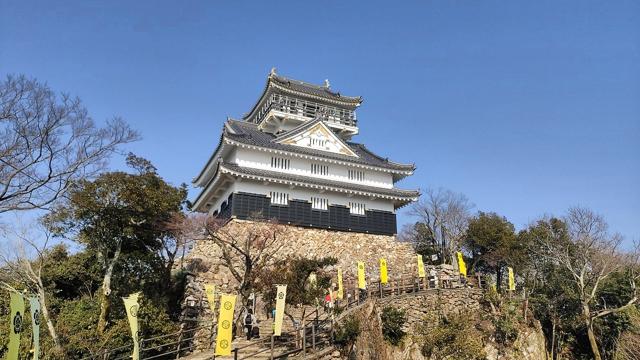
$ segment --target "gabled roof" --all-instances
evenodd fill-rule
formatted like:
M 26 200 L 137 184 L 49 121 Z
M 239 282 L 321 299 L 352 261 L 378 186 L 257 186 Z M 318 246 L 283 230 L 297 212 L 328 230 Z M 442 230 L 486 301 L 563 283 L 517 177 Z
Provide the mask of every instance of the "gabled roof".
M 344 142 L 358 157 L 349 156 L 310 148 L 305 148 L 291 145 L 283 144 L 273 141 L 276 136 L 259 130 L 256 124 L 235 120 L 228 120 L 226 129 L 230 129 L 234 133 L 226 132 L 224 136 L 230 139 L 244 144 L 296 153 L 326 158 L 358 164 L 394 170 L 414 172 L 416 166 L 412 164 L 399 164 L 377 155 L 368 150 L 362 144 L 351 142 Z
M 275 143 L 276 135 L 260 131 L 257 124 L 237 120 L 229 119 L 224 126 L 219 144 L 197 177 L 192 182 L 198 186 L 203 186 L 202 181 L 208 181 L 202 177 L 210 173 L 218 154 L 224 148 L 230 145 L 235 146 L 239 145 L 258 148 L 263 150 L 287 153 L 293 156 L 300 156 L 314 158 L 327 161 L 341 162 L 351 165 L 376 168 L 385 171 L 394 173 L 394 182 L 415 172 L 415 164 L 404 164 L 396 163 L 375 154 L 369 150 L 362 144 L 351 142 L 344 142 L 358 157 L 292 145 Z
M 334 181 L 320 178 L 296 175 L 275 171 L 244 167 L 239 166 L 233 163 L 218 162 L 216 172 L 206 185 L 203 190 L 194 201 L 194 208 L 198 208 L 203 197 L 218 177 L 226 175 L 255 180 L 279 183 L 308 188 L 313 188 L 364 196 L 368 196 L 394 200 L 398 208 L 416 200 L 420 194 L 418 191 L 393 188 L 385 188 Z
M 349 156 L 359 157 L 347 144 L 347 143 L 334 133 L 320 117 L 313 120 L 305 122 L 296 127 L 277 136 L 272 141 L 274 142 L 287 145 L 294 145 L 291 141 L 295 141 L 294 139 L 300 135 L 304 136 L 305 132 L 317 131 L 325 135 L 328 140 L 336 144 L 337 150 L 336 152 L 328 150 L 326 151 L 336 153 L 341 152 Z M 323 151 L 319 149 L 313 149 L 313 150 Z

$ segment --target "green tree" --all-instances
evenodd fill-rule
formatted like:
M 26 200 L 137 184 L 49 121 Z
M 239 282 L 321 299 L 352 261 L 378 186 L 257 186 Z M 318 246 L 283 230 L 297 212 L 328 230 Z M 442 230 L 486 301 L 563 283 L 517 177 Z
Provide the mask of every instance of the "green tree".
M 138 283 L 131 288 L 141 287 L 144 276 L 138 276 L 139 272 L 150 269 L 149 265 L 157 261 L 157 254 L 163 250 L 163 239 L 171 235 L 164 225 L 177 213 L 181 212 L 186 201 L 186 186 L 174 187 L 162 179 L 148 161 L 130 154 L 127 159 L 127 163 L 138 172 L 134 173 L 116 172 L 104 173 L 93 181 L 83 180 L 74 185 L 70 191 L 68 203 L 56 211 L 49 219 L 49 223 L 58 230 L 84 246 L 88 252 L 95 254 L 102 269 L 102 275 L 100 301 L 100 312 L 97 328 L 98 334 L 103 334 L 107 328 L 112 296 L 112 284 L 115 269 L 128 273 L 127 279 L 135 278 Z M 128 258 L 135 261 L 122 261 Z
M 524 262 L 526 277 L 526 286 L 530 289 L 532 310 L 542 324 L 552 358 L 559 354 L 571 353 L 574 357 L 597 358 L 612 358 L 621 337 L 631 326 L 630 313 L 637 309 L 638 252 L 630 253 L 619 252 L 617 248 L 621 237 L 609 234 L 603 218 L 590 210 L 582 208 L 572 208 L 563 219 L 543 218 L 518 234 L 522 243 L 526 243 L 529 257 Z
M 500 216 L 495 213 L 488 213 L 480 212 L 478 215 L 470 220 L 464 243 L 464 247 L 472 255 L 470 271 L 493 271 L 496 275 L 496 285 L 499 290 L 502 283 L 502 277 L 504 268 L 509 265 L 513 266 L 519 262 L 518 259 L 526 252 L 518 243 L 513 224 L 509 222 L 506 218 Z

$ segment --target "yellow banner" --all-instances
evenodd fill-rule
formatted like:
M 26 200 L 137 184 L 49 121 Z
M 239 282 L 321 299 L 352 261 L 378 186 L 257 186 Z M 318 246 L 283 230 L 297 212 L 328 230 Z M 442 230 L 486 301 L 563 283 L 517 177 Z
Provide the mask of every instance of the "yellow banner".
M 381 258 L 380 261 L 380 282 L 383 284 L 387 284 L 388 282 L 387 262 L 386 261 L 384 258 Z
M 361 289 L 366 289 L 365 270 L 365 263 L 363 262 L 358 262 L 358 288 Z
M 24 299 L 22 295 L 18 293 L 10 292 L 10 306 L 11 312 L 10 321 L 9 344 L 6 360 L 16 360 L 18 359 L 20 343 L 20 336 L 24 326 L 24 318 L 25 308 Z
M 227 356 L 231 354 L 232 341 L 233 323 L 234 311 L 236 299 L 236 295 L 232 295 L 222 294 L 220 298 L 220 310 L 218 318 L 218 324 L 215 355 Z
M 140 351 L 139 346 L 139 333 L 138 318 L 137 318 L 139 307 L 138 300 L 140 293 L 134 293 L 127 297 L 123 298 L 124 303 L 132 335 L 133 343 L 133 352 L 131 356 L 133 360 L 138 360 Z
M 425 278 L 425 272 L 423 260 L 422 255 L 418 254 L 417 257 L 418 276 L 418 277 L 423 278 Z
M 461 252 L 457 252 L 457 257 L 458 261 L 459 271 L 462 276 L 467 277 L 467 272 L 466 265 L 464 261 L 463 256 Z
M 204 285 L 205 289 L 205 292 L 210 309 L 214 314 L 215 312 L 215 285 L 213 284 L 206 284 Z
M 274 322 L 274 336 L 280 336 L 281 334 L 283 319 L 285 308 L 286 293 L 287 285 L 277 285 L 276 306 L 276 310 Z
M 33 339 L 33 360 L 39 360 L 40 346 L 39 339 L 40 329 L 39 327 L 40 323 L 40 313 L 41 309 L 39 300 L 36 296 L 32 296 L 29 298 L 31 318 Z
M 337 298 L 339 299 L 343 299 L 344 293 L 343 286 L 342 271 L 339 267 L 337 276 L 338 284 Z
M 508 273 L 509 289 L 510 291 L 514 291 L 515 289 L 515 282 L 513 269 L 510 267 L 508 267 Z

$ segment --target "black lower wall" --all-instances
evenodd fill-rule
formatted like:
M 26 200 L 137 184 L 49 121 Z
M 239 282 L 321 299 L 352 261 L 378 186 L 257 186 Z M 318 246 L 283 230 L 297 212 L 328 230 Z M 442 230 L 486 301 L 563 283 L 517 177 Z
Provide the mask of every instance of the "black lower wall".
M 367 210 L 365 215 L 351 215 L 348 207 L 336 205 L 330 205 L 327 211 L 312 209 L 310 202 L 299 200 L 289 200 L 289 205 L 285 206 L 279 205 L 272 205 L 269 198 L 263 195 L 243 193 L 234 193 L 229 198 L 227 202 L 222 208 L 218 216 L 225 217 L 234 216 L 239 219 L 253 219 L 257 218 L 276 219 L 282 223 L 308 227 L 376 234 L 392 235 L 397 233 L 396 215 L 390 212 L 373 210 Z

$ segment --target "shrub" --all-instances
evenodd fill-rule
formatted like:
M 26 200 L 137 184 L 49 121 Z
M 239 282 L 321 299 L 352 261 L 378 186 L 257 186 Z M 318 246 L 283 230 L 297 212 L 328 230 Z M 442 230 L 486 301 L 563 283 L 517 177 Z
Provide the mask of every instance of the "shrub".
M 467 313 L 463 313 L 446 318 L 440 320 L 438 324 L 435 328 L 429 328 L 425 325 L 418 329 L 418 334 L 422 339 L 422 345 L 421 352 L 426 357 L 437 360 L 445 359 L 456 360 L 482 360 L 486 358 L 483 348 L 482 333 L 476 329 L 473 325 L 475 321 L 472 315 Z
M 335 333 L 334 342 L 337 346 L 344 348 L 349 348 L 353 345 L 360 334 L 361 331 L 360 326 L 360 321 L 354 316 L 352 315 L 347 317 L 343 323 L 337 326 Z
M 382 330 L 384 338 L 386 341 L 395 346 L 399 345 L 406 334 L 402 329 L 407 320 L 407 318 L 404 310 L 398 309 L 388 306 L 383 309 L 381 317 L 382 323 Z
M 517 310 L 517 303 L 503 302 L 500 308 L 500 312 L 493 320 L 493 324 L 495 327 L 495 334 L 496 342 L 505 345 L 511 343 L 517 339 L 519 331 L 519 323 L 522 319 Z

